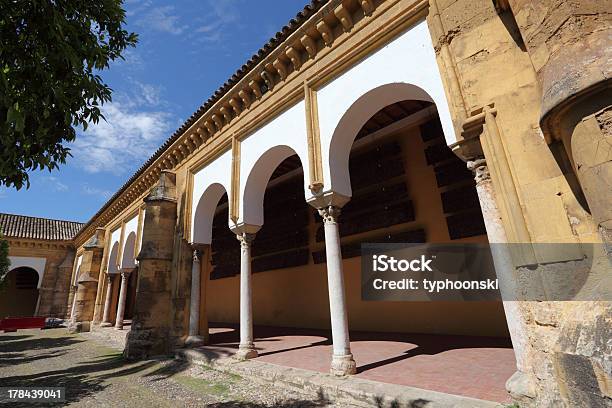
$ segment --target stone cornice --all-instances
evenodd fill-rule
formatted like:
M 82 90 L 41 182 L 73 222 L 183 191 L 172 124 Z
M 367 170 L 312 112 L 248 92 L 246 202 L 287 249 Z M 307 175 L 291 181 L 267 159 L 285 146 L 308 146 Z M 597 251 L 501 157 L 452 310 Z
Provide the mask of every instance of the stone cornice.
M 289 82 L 294 82 L 301 70 L 312 67 L 320 54 L 326 54 L 349 36 L 349 32 L 356 32 L 357 25 L 365 26 L 380 9 L 387 10 L 402 0 L 355 0 L 351 1 L 331 0 L 327 2 L 316 2 L 318 9 L 294 28 L 286 27 L 276 37 L 285 39 L 272 47 L 269 43 L 259 51 L 261 59 L 238 78 L 236 74 L 231 78 L 235 83 L 223 92 L 217 91 L 210 106 L 200 113 L 196 113 L 167 143 L 136 173 L 82 229 L 75 240 L 78 246 L 99 226 L 105 225 L 136 200 L 142 199 L 158 180 L 162 170 L 176 169 L 204 147 L 216 150 L 219 138 L 227 136 L 227 129 L 234 126 L 237 120 L 252 111 L 259 111 L 257 107 L 274 96 Z M 273 104 L 274 108 L 257 113 L 228 137 L 240 139 L 278 112 L 279 106 L 286 106 L 287 101 L 303 97 L 304 87 L 302 81 L 298 87 L 283 92 L 283 104 Z M 413 15 L 426 8 L 427 0 L 415 0 L 407 10 L 402 10 L 396 14 L 404 17 Z M 364 45 L 351 52 L 352 58 L 342 58 L 339 65 L 344 68 L 348 59 L 353 60 L 361 56 L 370 49 L 375 39 L 370 39 L 369 46 Z M 382 39 L 394 34 L 392 27 L 388 27 L 375 38 Z M 313 85 L 320 83 L 322 76 L 315 74 L 309 76 Z M 325 77 L 336 75 L 339 69 L 326 68 Z
M 59 250 L 74 249 L 74 245 L 72 241 L 58 241 L 38 240 L 15 238 L 6 237 L 8 238 L 5 238 L 9 245 L 9 248 L 33 248 L 42 249 Z

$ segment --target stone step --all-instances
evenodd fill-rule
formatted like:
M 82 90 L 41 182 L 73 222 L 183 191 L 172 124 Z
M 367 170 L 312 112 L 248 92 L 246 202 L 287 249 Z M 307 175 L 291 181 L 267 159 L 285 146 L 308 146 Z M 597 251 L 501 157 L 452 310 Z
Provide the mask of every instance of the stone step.
M 202 365 L 257 381 L 272 383 L 276 386 L 287 388 L 310 395 L 314 397 L 322 395 L 337 405 L 363 407 L 392 407 L 396 406 L 438 408 L 499 408 L 505 406 L 499 403 L 444 393 L 400 385 L 372 381 L 351 376 L 347 377 L 338 377 L 323 373 L 262 362 L 255 360 L 239 361 L 230 357 L 220 357 L 214 350 L 203 349 L 180 349 L 176 351 L 175 357 L 197 365 Z

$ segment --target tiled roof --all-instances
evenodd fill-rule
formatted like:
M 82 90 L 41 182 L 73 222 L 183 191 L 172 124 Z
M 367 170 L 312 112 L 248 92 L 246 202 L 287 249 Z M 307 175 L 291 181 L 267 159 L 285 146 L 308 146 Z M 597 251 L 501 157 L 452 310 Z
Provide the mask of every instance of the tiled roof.
M 0 229 L 4 236 L 18 238 L 35 239 L 61 241 L 68 241 L 73 239 L 84 224 L 76 222 L 41 218 L 10 214 L 0 213 Z
M 192 125 L 212 106 L 220 99 L 254 67 L 261 61 L 270 54 L 291 34 L 301 27 L 308 19 L 330 0 L 311 0 L 306 6 L 278 32 L 244 64 L 205 102 L 182 124 L 126 182 L 119 189 L 85 225 L 88 226 L 111 205 L 112 202 L 124 191 L 157 159 Z

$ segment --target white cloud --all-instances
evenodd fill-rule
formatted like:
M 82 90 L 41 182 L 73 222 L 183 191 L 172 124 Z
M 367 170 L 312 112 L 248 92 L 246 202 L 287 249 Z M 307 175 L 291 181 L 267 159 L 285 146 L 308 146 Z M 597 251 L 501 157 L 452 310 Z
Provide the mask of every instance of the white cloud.
M 45 175 L 44 180 L 54 191 L 61 192 L 68 191 L 68 186 L 60 181 L 57 177 L 53 176 L 46 176 Z
M 152 85 L 134 82 L 135 94 L 130 96 L 120 94 L 115 96 L 115 100 L 104 105 L 101 110 L 106 120 L 102 120 L 97 124 L 90 124 L 86 131 L 80 132 L 71 148 L 76 164 L 89 173 L 110 173 L 116 175 L 121 175 L 133 171 L 149 157 L 169 135 L 174 125 L 174 119 L 172 114 L 162 109 L 165 103 L 161 101 L 159 88 Z
M 235 0 L 208 0 L 207 7 L 208 12 L 205 18 L 197 18 L 194 22 L 201 24 L 191 32 L 188 36 L 193 39 L 195 45 L 206 43 L 217 45 L 223 41 L 225 31 L 229 26 L 237 23 L 240 16 Z
M 109 190 L 100 189 L 95 187 L 92 187 L 88 185 L 84 185 L 83 188 L 83 192 L 88 195 L 92 195 L 100 197 L 106 200 L 108 200 L 113 194 L 113 192 Z
M 144 13 L 143 17 L 137 20 L 137 24 L 142 27 L 147 27 L 157 31 L 169 33 L 175 35 L 181 34 L 187 27 L 180 22 L 179 16 L 175 14 L 175 10 L 174 6 L 161 6 L 152 8 Z
M 148 105 L 155 106 L 160 105 L 162 102 L 160 96 L 161 92 L 161 88 L 159 86 L 155 86 L 150 84 L 145 84 L 140 82 L 136 82 L 136 84 L 140 89 L 140 93 L 143 99 Z
M 141 71 L 145 66 L 144 60 L 141 55 L 136 49 L 132 48 L 127 48 L 122 52 L 123 59 L 118 59 L 114 61 L 112 67 L 122 69 L 127 69 L 131 71 Z

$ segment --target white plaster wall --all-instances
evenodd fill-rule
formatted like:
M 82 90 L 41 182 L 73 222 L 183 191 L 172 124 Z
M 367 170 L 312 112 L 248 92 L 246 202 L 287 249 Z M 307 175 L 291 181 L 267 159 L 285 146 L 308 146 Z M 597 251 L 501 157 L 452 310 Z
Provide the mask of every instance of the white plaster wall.
M 138 235 L 136 236 L 140 237 L 138 244 L 137 253 L 137 255 L 140 251 L 142 247 L 143 238 L 144 220 L 146 216 L 146 210 L 145 208 L 142 212 L 142 218 L 143 222 L 142 222 L 138 231 Z
M 259 226 L 263 225 L 263 198 L 267 184 L 272 173 L 283 160 L 294 154 L 298 154 L 304 170 L 304 189 L 308 197 L 309 168 L 305 108 L 305 102 L 302 100 L 244 139 L 241 144 L 240 179 L 240 205 L 239 218 L 237 224 L 246 224 Z
M 194 174 L 193 181 L 193 189 L 191 211 L 191 243 L 198 243 L 209 244 L 210 241 L 214 209 L 217 205 L 218 201 L 222 196 L 221 190 L 225 190 L 230 198 L 231 193 L 232 151 L 228 150 L 216 159 Z M 198 211 L 198 205 L 201 199 L 205 200 L 202 203 L 201 211 Z
M 122 252 L 123 255 L 120 264 L 120 268 L 131 268 L 135 266 L 135 261 L 133 245 L 132 248 L 127 248 L 128 242 L 130 239 L 130 234 L 134 233 L 134 245 L 138 229 L 138 216 L 136 215 L 125 223 L 124 228 L 124 240 Z M 126 252 L 126 248 L 128 249 Z
M 10 266 L 10 271 L 20 267 L 29 267 L 35 270 L 38 274 L 39 279 L 38 280 L 37 288 L 40 288 L 42 283 L 45 270 L 46 258 L 36 257 L 27 257 L 13 256 L 9 256 Z
M 75 271 L 73 275 L 73 279 L 72 284 L 73 286 L 77 286 L 78 275 L 79 273 L 79 269 L 81 265 L 82 261 L 82 255 L 78 255 L 75 266 Z
M 412 84 L 414 89 L 407 92 L 389 92 L 388 97 L 380 97 L 363 107 L 361 114 L 351 120 L 348 127 L 358 130 L 369 118 L 374 113 L 386 106 L 404 99 L 413 99 L 433 101 L 437 107 L 447 143 L 450 144 L 456 141 L 449 110 L 426 21 L 422 20 L 390 43 L 372 54 L 318 91 L 318 108 L 325 191 L 333 190 L 345 195 L 351 196 L 350 182 L 347 169 L 330 168 L 329 156 L 332 139 L 342 118 L 357 100 L 366 93 L 387 84 Z M 357 136 L 355 131 L 351 136 Z
M 448 145 L 456 141 L 449 110 L 427 25 L 423 19 L 384 47 L 370 55 L 318 91 L 318 108 L 324 183 L 324 191 L 335 191 L 351 197 L 350 178 L 348 171 L 348 157 L 353 139 L 363 124 L 377 111 L 390 104 L 407 99 L 426 100 L 436 104 Z M 303 100 L 288 109 L 244 139 L 241 144 L 239 208 L 239 217 L 235 225 L 228 219 L 229 227 L 236 228 L 245 224 L 257 226 L 263 225 L 263 198 L 269 177 L 280 162 L 290 155 L 298 153 L 304 170 L 304 184 L 305 196 L 308 200 L 312 195 L 308 188 L 310 171 L 309 167 L 306 128 L 305 104 Z M 232 163 L 231 150 L 226 152 L 194 174 L 191 223 L 191 242 L 211 243 L 212 214 L 224 189 L 231 198 L 231 171 Z M 338 139 L 345 139 L 342 146 L 336 147 Z
M 114 256 L 113 257 L 113 252 L 112 250 L 115 244 L 116 243 L 120 243 L 121 235 L 121 229 L 120 227 L 111 232 L 110 244 L 109 249 L 110 247 L 110 250 L 107 262 L 107 266 L 106 270 L 111 272 L 112 268 L 110 268 L 111 262 L 112 261 L 116 263 L 117 261 L 116 257 L 118 252 L 119 251 L 115 252 Z M 116 258 L 114 259 L 111 258 Z

